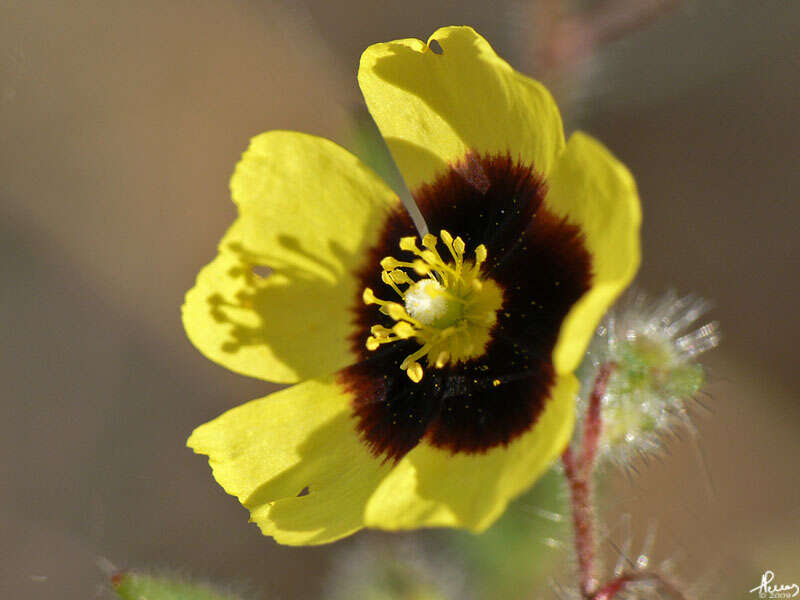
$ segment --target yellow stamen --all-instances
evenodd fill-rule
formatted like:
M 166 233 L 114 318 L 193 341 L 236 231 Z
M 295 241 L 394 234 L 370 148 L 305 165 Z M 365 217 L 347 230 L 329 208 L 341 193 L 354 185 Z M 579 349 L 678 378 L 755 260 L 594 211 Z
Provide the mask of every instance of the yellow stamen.
M 405 321 L 401 321 L 396 324 L 391 330 L 396 334 L 398 338 L 405 339 L 412 338 L 415 334 L 415 330 L 413 326 Z
M 408 251 L 413 251 L 418 250 L 416 243 L 416 238 L 411 236 L 407 237 L 402 237 L 399 243 L 399 247 L 403 250 Z
M 382 281 L 388 285 L 393 288 L 393 289 L 401 298 L 405 298 L 404 294 L 398 287 L 391 276 L 390 272 L 384 270 L 381 275 Z
M 436 368 L 440 368 L 444 367 L 447 363 L 449 359 L 450 355 L 447 351 L 441 351 L 436 360 L 434 364 Z
M 423 370 L 421 366 L 418 362 L 413 362 L 407 369 L 407 373 L 409 377 L 413 382 L 418 383 L 422 379 L 423 375 Z
M 487 250 L 483 244 L 476 247 L 474 261 L 464 261 L 465 244 L 462 238 L 453 236 L 447 230 L 441 230 L 439 238 L 431 234 L 426 234 L 421 241 L 421 249 L 415 237 L 403 237 L 399 244 L 401 249 L 414 255 L 412 261 L 402 261 L 388 256 L 379 261 L 382 269 L 381 278 L 402 300 L 404 304 L 378 299 L 370 288 L 364 290 L 363 299 L 366 304 L 378 304 L 380 312 L 397 321 L 390 329 L 379 324 L 372 327 L 366 345 L 369 350 L 376 350 L 381 344 L 414 338 L 421 346 L 404 359 L 400 366 L 414 383 L 422 380 L 424 370 L 420 360 L 425 357 L 429 368 L 441 368 L 479 356 L 485 349 L 490 337 L 489 333 L 496 320 L 496 313 L 502 303 L 502 292 L 494 280 L 481 278 L 481 267 L 487 258 Z M 436 248 L 440 238 L 452 260 L 445 261 Z M 414 281 L 411 274 L 416 274 L 424 278 Z
M 487 256 L 487 250 L 485 245 L 481 244 L 476 248 L 475 253 L 476 258 L 475 265 L 475 270 L 479 269 L 482 264 L 486 260 Z

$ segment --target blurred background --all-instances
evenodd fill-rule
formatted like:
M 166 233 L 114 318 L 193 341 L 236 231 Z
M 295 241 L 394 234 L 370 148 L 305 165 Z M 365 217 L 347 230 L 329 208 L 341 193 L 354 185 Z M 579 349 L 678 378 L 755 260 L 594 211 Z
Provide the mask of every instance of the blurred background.
M 373 42 L 428 35 L 443 24 L 472 24 L 517 68 L 547 81 L 560 99 L 568 130 L 580 127 L 599 137 L 633 170 L 644 205 L 644 260 L 637 284 L 647 292 L 692 291 L 712 300 L 726 339 L 710 356 L 709 413 L 699 414 L 699 445 L 675 443 L 664 459 L 639 465 L 633 478 L 610 469 L 602 504 L 608 565 L 630 540 L 633 554 L 653 523 L 659 528 L 651 559 L 675 561 L 674 572 L 687 582 L 707 582 L 706 598 L 748 598 L 767 568 L 783 583 L 800 582 L 800 412 L 796 341 L 800 336 L 800 274 L 798 141 L 800 137 L 800 3 L 785 0 L 568 3 L 560 0 L 430 1 L 378 2 L 364 0 L 234 1 L 1 0 L 0 39 L 0 305 L 2 408 L 0 419 L 0 598 L 109 598 L 106 568 L 165 567 L 233 584 L 263 599 L 328 597 L 372 567 L 365 544 L 400 548 L 418 569 L 445 573 L 454 587 L 478 570 L 468 555 L 477 539 L 467 534 L 360 535 L 322 548 L 281 548 L 248 523 L 246 512 L 213 482 L 205 460 L 183 447 L 193 427 L 275 387 L 238 376 L 206 360 L 187 342 L 179 319 L 182 299 L 236 213 L 226 186 L 234 165 L 254 134 L 274 128 L 297 129 L 331 138 L 375 163 L 383 160 L 354 77 L 361 51 Z M 492 564 L 481 558 L 497 593 L 484 595 L 473 586 L 456 597 L 558 598 L 540 570 L 569 582 L 569 530 L 553 534 L 548 480 L 478 546 L 493 551 Z M 525 545 L 503 533 L 525 531 Z

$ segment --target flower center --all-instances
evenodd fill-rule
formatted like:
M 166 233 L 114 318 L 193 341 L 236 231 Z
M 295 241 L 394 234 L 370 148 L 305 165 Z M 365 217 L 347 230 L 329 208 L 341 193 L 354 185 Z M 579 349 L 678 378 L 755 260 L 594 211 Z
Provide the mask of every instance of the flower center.
M 425 325 L 443 328 L 453 325 L 463 316 L 463 303 L 449 297 L 442 286 L 435 279 L 429 278 L 418 281 L 406 289 L 404 296 L 406 310 L 410 316 L 420 321 Z
M 383 282 L 390 286 L 402 300 L 403 304 L 378 299 L 369 287 L 364 290 L 363 297 L 365 304 L 378 304 L 382 313 L 392 318 L 396 322 L 390 329 L 379 324 L 372 327 L 366 345 L 369 350 L 375 350 L 383 344 L 413 337 L 421 347 L 405 358 L 400 366 L 415 383 L 422 379 L 424 371 L 419 361 L 424 358 L 428 367 L 439 368 L 482 355 L 490 338 L 490 331 L 496 320 L 496 314 L 502 304 L 503 296 L 501 289 L 493 280 L 481 277 L 481 267 L 487 257 L 486 247 L 482 244 L 476 247 L 474 260 L 464 259 L 465 244 L 462 239 L 442 230 L 439 238 L 429 233 L 422 238 L 422 250 L 417 245 L 417 239 L 413 237 L 401 238 L 399 247 L 415 256 L 411 261 L 400 261 L 392 257 L 385 257 L 381 262 Z M 448 260 L 443 259 L 436 248 L 440 238 L 449 253 Z M 422 279 L 414 280 L 408 273 L 413 273 Z

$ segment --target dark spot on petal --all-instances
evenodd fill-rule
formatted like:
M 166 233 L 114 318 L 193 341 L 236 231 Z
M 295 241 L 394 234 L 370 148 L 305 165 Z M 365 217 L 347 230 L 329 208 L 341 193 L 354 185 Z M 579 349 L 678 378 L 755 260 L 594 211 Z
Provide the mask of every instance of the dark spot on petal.
M 491 185 L 488 175 L 481 162 L 475 155 L 469 154 L 462 162 L 458 163 L 452 167 L 454 172 L 478 193 L 482 195 L 487 193 Z
M 342 372 L 341 380 L 347 388 L 355 393 L 354 410 L 363 439 L 376 455 L 385 454 L 387 459 L 398 460 L 414 447 L 427 432 L 432 421 L 436 419 L 440 403 L 438 397 L 441 392 L 440 376 L 432 370 L 427 370 L 422 380 L 415 385 L 399 367 L 404 358 L 418 348 L 418 344 L 411 340 L 385 345 L 373 352 L 362 362 L 348 368 Z
M 305 486 L 297 495 L 297 497 L 303 497 L 309 495 L 310 492 L 309 487 L 310 486 Z
M 480 453 L 508 443 L 532 428 L 543 410 L 556 378 L 551 357 L 563 319 L 573 304 L 591 287 L 591 261 L 579 229 L 548 211 L 543 204 L 547 189 L 544 180 L 531 168 L 519 165 L 509 157 L 484 157 L 469 155 L 431 184 L 422 186 L 413 195 L 432 233 L 445 229 L 465 240 L 468 256 L 482 242 L 489 252 L 483 271 L 503 288 L 503 303 L 484 356 L 442 369 L 426 368 L 423 380 L 415 385 L 399 367 L 401 361 L 419 346 L 412 340 L 387 344 L 372 353 L 364 347 L 371 325 L 380 324 L 390 327 L 394 321 L 361 301 L 362 289 L 370 286 L 379 297 L 392 298 L 391 292 L 380 279 L 379 259 L 397 254 L 400 237 L 417 234 L 406 211 L 392 213 L 385 224 L 379 242 L 372 248 L 358 274 L 358 295 L 352 304 L 356 331 L 350 340 L 362 361 L 340 372 L 340 382 L 354 394 L 354 415 L 363 440 L 375 455 L 397 461 L 422 440 L 453 452 Z
M 442 55 L 444 51 L 440 44 L 437 40 L 433 39 L 435 40 L 431 40 L 429 44 L 429 48 L 433 51 L 433 53 L 438 55 Z

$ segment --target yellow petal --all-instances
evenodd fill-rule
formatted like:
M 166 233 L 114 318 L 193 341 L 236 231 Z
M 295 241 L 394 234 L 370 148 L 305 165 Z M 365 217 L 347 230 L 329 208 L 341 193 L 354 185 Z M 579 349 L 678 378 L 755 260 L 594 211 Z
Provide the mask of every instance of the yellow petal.
M 232 195 L 239 208 L 239 217 L 221 242 L 218 257 L 201 272 L 183 307 L 184 326 L 192 342 L 209 358 L 237 372 L 277 382 L 293 382 L 334 371 L 354 361 L 349 342 L 351 310 L 359 292 L 353 273 L 364 261 L 366 249 L 374 245 L 389 210 L 402 207 L 398 198 L 378 177 L 351 154 L 328 140 L 292 132 L 274 131 L 255 137 L 238 165 L 231 182 Z M 253 275 L 253 265 L 268 265 L 274 272 L 266 278 Z
M 550 188 L 545 201 L 548 208 L 582 230 L 587 248 L 592 257 L 593 275 L 592 287 L 571 309 L 564 321 L 553 355 L 556 371 L 563 374 L 574 370 L 580 362 L 599 321 L 618 295 L 633 279 L 640 261 L 640 235 L 641 211 L 638 194 L 634 180 L 628 169 L 600 143 L 588 135 L 579 132 L 572 135 L 549 180 Z
M 469 27 L 446 27 L 435 32 L 428 42 L 437 41 L 444 52 L 437 54 L 420 39 L 407 39 L 370 46 L 362 55 L 359 72 L 359 83 L 368 107 L 412 192 L 422 183 L 430 182 L 450 164 L 462 160 L 468 152 L 509 155 L 547 175 L 564 145 L 563 130 L 559 112 L 550 94 L 541 84 L 515 71 L 495 53 L 486 40 Z
M 195 430 L 187 443 L 197 453 L 207 455 L 216 481 L 230 494 L 235 496 L 251 512 L 251 520 L 257 524 L 265 535 L 273 536 L 278 542 L 293 545 L 326 543 L 350 534 L 364 526 L 363 515 L 367 500 L 391 467 L 372 456 L 358 437 L 351 414 L 348 395 L 339 388 L 333 377 L 305 382 L 235 408 Z
M 575 396 L 578 390 L 578 380 L 572 375 L 558 377 L 545 410 L 532 430 L 505 447 L 495 448 L 484 454 L 455 454 L 434 448 L 425 443 L 419 445 L 401 460 L 381 484 L 367 505 L 366 522 L 368 526 L 389 529 L 408 529 L 426 526 L 453 526 L 483 531 L 500 516 L 509 502 L 529 487 L 561 455 L 569 440 L 574 426 Z

